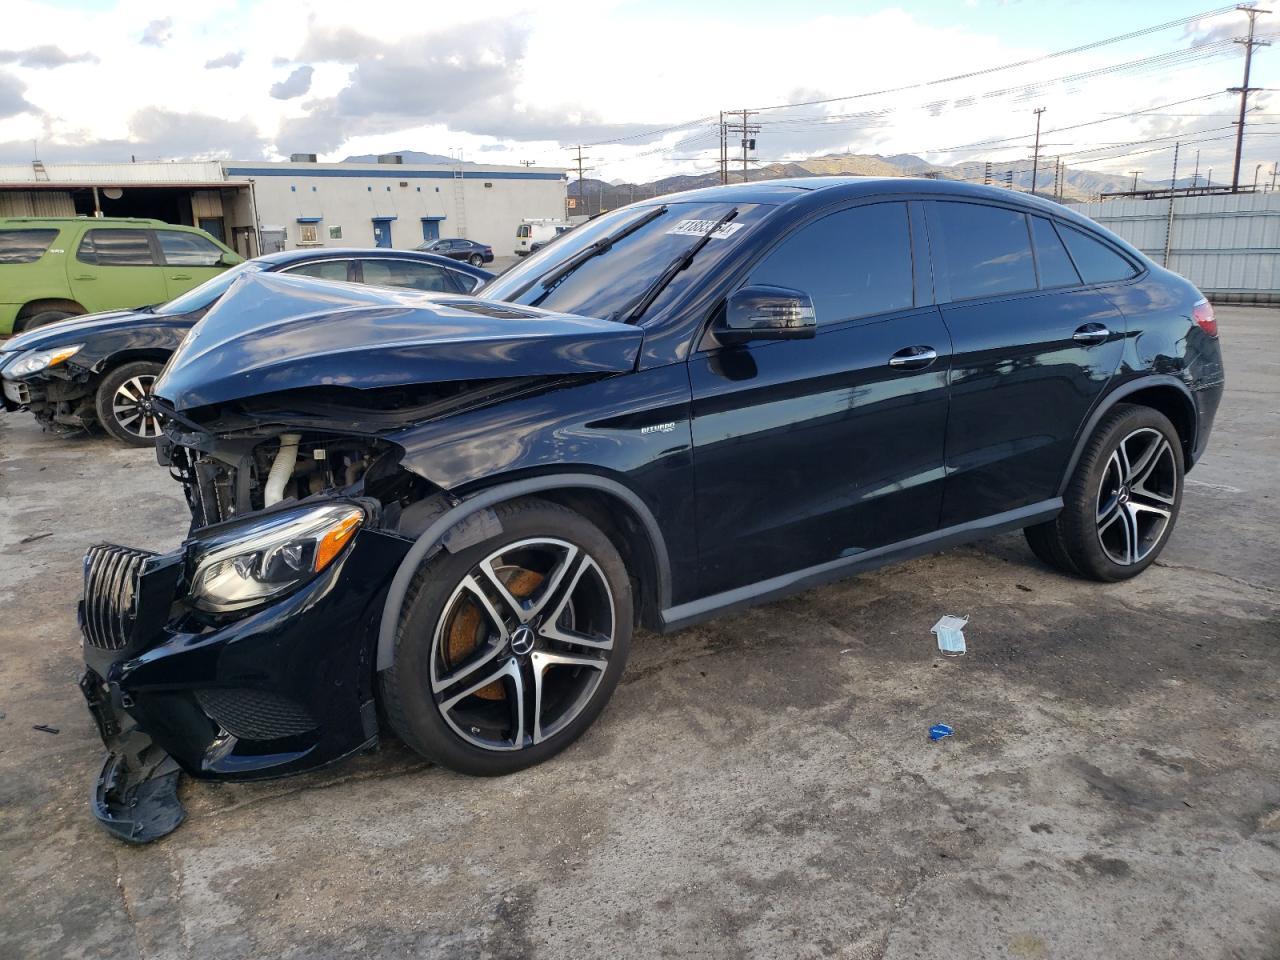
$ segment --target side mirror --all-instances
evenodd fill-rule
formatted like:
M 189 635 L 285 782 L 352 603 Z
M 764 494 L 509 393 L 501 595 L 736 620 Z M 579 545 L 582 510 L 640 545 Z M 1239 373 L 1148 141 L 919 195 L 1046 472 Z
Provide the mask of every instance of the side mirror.
M 224 253 L 218 261 L 221 266 L 232 267 L 244 262 L 244 258 L 234 253 Z
M 728 297 L 723 314 L 713 329 L 716 337 L 722 344 L 737 344 L 757 340 L 805 339 L 816 336 L 816 316 L 811 298 L 803 292 L 785 288 L 761 285 L 740 288 Z

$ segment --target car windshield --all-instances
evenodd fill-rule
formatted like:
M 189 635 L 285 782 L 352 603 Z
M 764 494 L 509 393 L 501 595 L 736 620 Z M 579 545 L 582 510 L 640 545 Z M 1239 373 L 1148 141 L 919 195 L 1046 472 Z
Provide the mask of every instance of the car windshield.
M 773 208 L 769 205 L 718 201 L 679 201 L 624 208 L 577 227 L 486 285 L 478 296 L 593 317 L 618 319 L 639 300 L 674 259 L 689 250 L 717 221 L 736 208 L 738 215 L 712 238 L 689 267 L 673 277 L 644 315 L 651 318 L 710 273 Z M 626 233 L 566 274 L 559 268 L 594 244 Z M 653 218 L 629 234 L 627 229 L 648 218 Z M 551 278 L 550 289 L 543 286 L 543 277 Z
M 175 316 L 189 314 L 210 307 L 230 286 L 240 276 L 261 271 L 264 265 L 253 261 L 246 261 L 221 273 L 202 284 L 168 302 L 154 308 L 154 312 L 160 315 Z

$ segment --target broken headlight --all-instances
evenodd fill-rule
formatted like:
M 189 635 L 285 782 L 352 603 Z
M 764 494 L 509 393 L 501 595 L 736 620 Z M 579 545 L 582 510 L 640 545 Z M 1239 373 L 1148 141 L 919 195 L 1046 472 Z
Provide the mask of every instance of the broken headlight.
M 228 612 L 248 608 L 296 589 L 314 578 L 339 556 L 366 518 L 363 509 L 347 502 L 313 507 L 276 514 L 235 528 L 219 536 L 195 542 L 190 594 L 196 607 L 213 612 Z
M 11 378 L 22 378 L 42 371 L 62 363 L 78 352 L 83 347 L 82 343 L 43 350 L 30 351 L 14 361 L 4 373 Z

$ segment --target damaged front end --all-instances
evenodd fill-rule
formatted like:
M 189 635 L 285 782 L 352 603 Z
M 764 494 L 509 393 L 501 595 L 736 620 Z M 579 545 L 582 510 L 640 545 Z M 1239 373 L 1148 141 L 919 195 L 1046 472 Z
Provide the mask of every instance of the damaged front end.
M 632 369 L 642 336 L 634 327 L 458 298 L 435 302 L 399 293 L 263 275 L 241 279 L 191 333 L 165 369 L 147 405 L 165 424 L 156 457 L 183 486 L 191 517 L 188 537 L 177 550 L 161 555 L 110 545 L 93 547 L 86 556 L 80 618 L 87 672 L 81 685 L 110 755 L 94 787 L 93 811 L 106 828 L 124 840 L 147 843 L 177 827 L 183 816 L 176 794 L 178 770 L 201 779 L 250 780 L 282 776 L 327 765 L 377 744 L 376 643 L 388 588 L 418 535 L 456 499 L 401 463 L 405 451 L 387 438 L 413 425 L 555 387 L 574 376 L 597 377 Z

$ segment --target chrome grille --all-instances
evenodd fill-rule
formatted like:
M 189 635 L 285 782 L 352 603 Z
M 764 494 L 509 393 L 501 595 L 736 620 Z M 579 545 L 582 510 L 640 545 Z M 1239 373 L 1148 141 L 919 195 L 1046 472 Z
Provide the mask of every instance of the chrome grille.
M 136 616 L 136 596 L 138 581 L 143 565 L 152 553 L 119 546 L 103 544 L 91 547 L 84 558 L 84 590 L 79 619 L 82 632 L 88 645 L 104 650 L 120 650 L 127 646 L 131 638 Z

